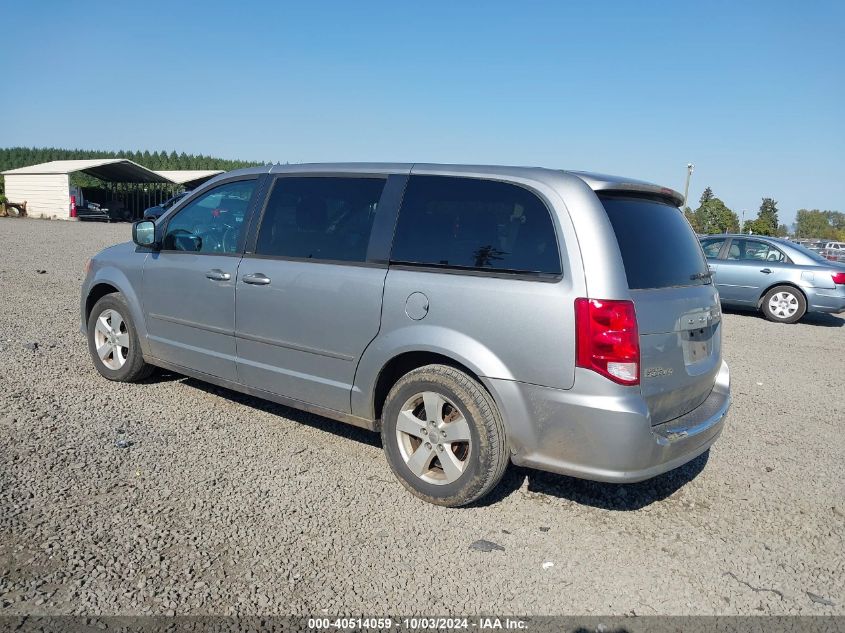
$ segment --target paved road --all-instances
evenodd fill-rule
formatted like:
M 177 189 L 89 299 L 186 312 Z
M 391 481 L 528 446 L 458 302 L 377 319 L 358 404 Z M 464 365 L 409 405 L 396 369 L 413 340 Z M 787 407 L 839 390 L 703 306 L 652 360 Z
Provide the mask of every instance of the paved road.
M 86 259 L 104 246 L 129 238 L 129 226 L 0 219 L 0 360 L 4 378 L 0 392 L 0 613 L 197 614 L 322 613 L 713 614 L 845 614 L 845 318 L 823 317 L 793 326 L 774 325 L 753 314 L 725 315 L 725 353 L 733 373 L 735 401 L 726 431 L 708 456 L 656 480 L 628 486 L 597 484 L 512 467 L 496 494 L 482 506 L 455 510 L 432 507 L 410 497 L 389 473 L 376 435 L 173 375 L 160 375 L 141 385 L 109 384 L 94 371 L 78 327 L 78 291 Z M 485 553 L 469 547 L 482 538 L 504 547 Z M 128 450 L 114 447 L 118 437 L 133 442 Z

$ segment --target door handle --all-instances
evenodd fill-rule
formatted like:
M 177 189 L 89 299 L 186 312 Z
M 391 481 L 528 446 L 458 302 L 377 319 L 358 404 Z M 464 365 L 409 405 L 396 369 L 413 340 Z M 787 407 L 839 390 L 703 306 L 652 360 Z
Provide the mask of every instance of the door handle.
M 219 269 L 213 269 L 206 272 L 206 278 L 216 281 L 227 281 L 231 279 L 231 275 Z
M 773 272 L 772 270 L 768 268 L 763 268 L 765 269 L 761 269 L 760 272 L 766 274 L 770 274 Z
M 254 274 L 245 275 L 242 279 L 243 283 L 254 285 L 267 285 L 271 283 L 271 279 L 262 273 L 252 273 Z

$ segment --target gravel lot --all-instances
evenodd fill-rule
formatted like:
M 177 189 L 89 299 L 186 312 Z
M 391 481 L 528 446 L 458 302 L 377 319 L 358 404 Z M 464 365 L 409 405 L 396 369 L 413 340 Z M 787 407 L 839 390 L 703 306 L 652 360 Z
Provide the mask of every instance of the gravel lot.
M 727 428 L 709 455 L 655 480 L 629 486 L 603 485 L 513 467 L 492 499 L 477 507 L 455 510 L 432 507 L 411 497 L 390 474 L 376 435 L 174 375 L 156 375 L 144 385 L 109 384 L 94 371 L 78 326 L 78 293 L 86 259 L 107 245 L 129 238 L 129 226 L 0 218 L 0 553 L 0 614 L 261 614 L 510 614 L 845 614 L 845 315 L 812 318 L 795 326 L 776 325 L 750 313 L 725 315 L 725 352 L 733 374 L 734 403 Z M 469 547 L 482 538 L 503 547 L 485 553 Z M 117 438 L 132 440 L 130 449 L 116 448 Z

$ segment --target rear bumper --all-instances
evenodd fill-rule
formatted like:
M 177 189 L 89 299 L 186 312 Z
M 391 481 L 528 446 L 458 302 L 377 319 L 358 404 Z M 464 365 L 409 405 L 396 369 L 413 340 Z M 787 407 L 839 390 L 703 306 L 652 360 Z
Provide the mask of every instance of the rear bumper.
M 707 450 L 721 434 L 730 404 L 730 376 L 727 364 L 723 362 L 711 394 L 698 408 L 670 422 L 653 426 L 645 404 L 636 387 L 607 390 L 599 381 L 610 382 L 586 370 L 576 376 L 577 391 L 553 389 L 512 381 L 484 379 L 503 411 L 512 449 L 512 460 L 515 464 L 591 480 L 610 482 L 635 482 L 645 480 L 683 465 Z
M 837 313 L 845 311 L 845 286 L 839 285 L 834 289 L 804 288 L 808 302 L 808 310 L 812 312 Z

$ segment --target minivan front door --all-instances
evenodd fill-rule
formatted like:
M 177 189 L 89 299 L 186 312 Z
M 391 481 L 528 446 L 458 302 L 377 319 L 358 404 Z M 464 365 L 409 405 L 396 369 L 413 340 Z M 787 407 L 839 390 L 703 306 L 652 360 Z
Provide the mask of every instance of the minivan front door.
M 234 332 L 235 286 L 242 249 L 247 212 L 256 189 L 256 179 L 230 181 L 211 189 L 190 202 L 169 219 L 163 230 L 162 249 L 148 256 L 144 266 L 141 298 L 152 356 L 163 361 L 231 381 L 237 381 Z
M 380 176 L 329 177 L 296 175 L 276 178 L 258 232 L 254 252 L 246 254 L 238 270 L 236 298 L 236 333 L 239 380 L 251 387 L 313 405 L 346 413 L 350 412 L 350 397 L 358 360 L 379 329 L 389 241 L 378 258 L 372 240 L 392 236 L 392 223 L 403 183 Z

